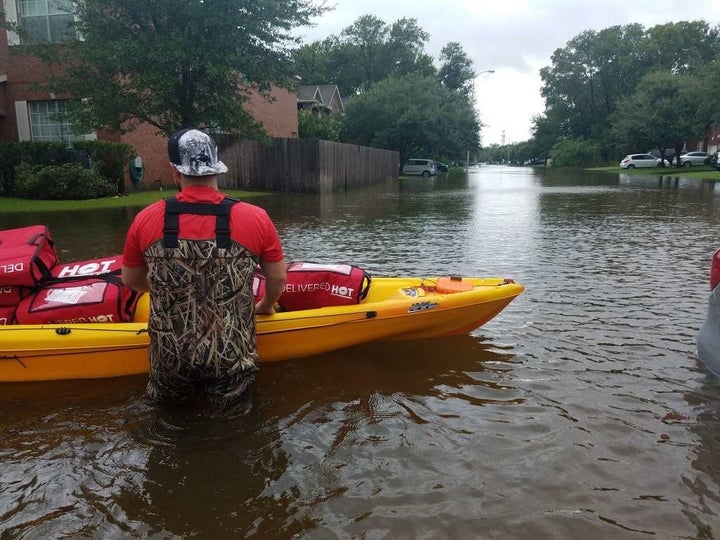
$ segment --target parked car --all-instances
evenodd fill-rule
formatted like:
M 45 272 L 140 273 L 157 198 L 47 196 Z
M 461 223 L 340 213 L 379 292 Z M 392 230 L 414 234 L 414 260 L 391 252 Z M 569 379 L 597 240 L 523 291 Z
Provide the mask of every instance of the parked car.
M 716 170 L 720 171 L 720 151 L 718 151 L 713 154 L 710 161 L 710 165 L 716 169 Z
M 442 172 L 448 172 L 448 170 L 449 170 L 447 165 L 436 161 L 435 163 L 437 172 L 439 173 Z
M 433 176 L 437 174 L 437 168 L 434 160 L 428 159 L 408 159 L 403 166 L 402 171 L 402 175 L 421 175 L 425 177 Z
M 704 165 L 706 161 L 710 156 L 707 152 L 699 151 L 695 151 L 687 153 L 680 155 L 680 164 L 683 166 Z
M 629 154 L 624 157 L 620 163 L 620 167 L 624 169 L 643 168 L 656 167 L 660 165 L 661 159 L 650 154 Z

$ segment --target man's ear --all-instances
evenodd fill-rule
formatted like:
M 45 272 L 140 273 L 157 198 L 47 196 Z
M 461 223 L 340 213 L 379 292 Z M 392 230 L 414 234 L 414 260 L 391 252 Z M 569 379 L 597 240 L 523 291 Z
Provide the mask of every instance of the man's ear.
M 182 189 L 182 185 L 181 181 L 182 179 L 182 175 L 175 167 L 171 162 L 170 164 L 172 172 L 173 182 L 178 190 L 179 191 L 183 190 Z

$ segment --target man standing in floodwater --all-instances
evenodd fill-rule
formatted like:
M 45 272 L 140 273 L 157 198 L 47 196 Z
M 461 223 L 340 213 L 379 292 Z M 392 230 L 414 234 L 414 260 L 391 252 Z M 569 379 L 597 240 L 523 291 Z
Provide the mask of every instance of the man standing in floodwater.
M 123 254 L 122 280 L 125 284 L 139 291 L 150 292 L 150 312 L 148 330 L 150 337 L 150 371 L 147 393 L 152 399 L 165 402 L 185 400 L 202 391 L 212 402 L 221 404 L 232 403 L 250 387 L 258 367 L 255 314 L 272 314 L 285 284 L 286 276 L 283 250 L 274 224 L 262 208 L 230 198 L 218 190 L 218 176 L 229 170 L 219 158 L 215 142 L 209 135 L 194 127 L 175 132 L 168 140 L 168 152 L 174 181 L 180 190 L 176 196 L 156 202 L 138 213 L 128 231 Z M 266 277 L 265 296 L 255 305 L 253 293 L 253 277 L 258 264 Z

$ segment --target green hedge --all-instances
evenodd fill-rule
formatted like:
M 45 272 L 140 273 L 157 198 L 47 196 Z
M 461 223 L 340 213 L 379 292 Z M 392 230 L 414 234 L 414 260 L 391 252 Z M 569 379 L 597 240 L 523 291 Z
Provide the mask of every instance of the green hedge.
M 39 174 L 44 167 L 73 163 L 91 171 L 105 179 L 105 183 L 115 186 L 115 193 L 124 193 L 124 170 L 131 156 L 135 155 L 135 149 L 129 144 L 99 141 L 76 141 L 70 149 L 66 143 L 24 141 L 0 144 L 0 196 L 25 196 L 17 191 L 17 167 L 24 165 L 31 166 L 33 174 Z M 31 185 L 25 178 L 23 186 Z M 58 174 L 58 170 L 51 170 L 51 174 Z M 23 168 L 23 174 L 29 174 Z M 56 199 L 57 197 L 39 197 Z M 76 191 L 87 191 L 83 188 Z
M 112 196 L 117 194 L 117 186 L 106 178 L 78 163 L 67 163 L 62 165 L 53 165 L 41 167 L 24 164 L 16 167 L 15 189 L 17 196 L 24 198 L 48 200 L 84 200 Z

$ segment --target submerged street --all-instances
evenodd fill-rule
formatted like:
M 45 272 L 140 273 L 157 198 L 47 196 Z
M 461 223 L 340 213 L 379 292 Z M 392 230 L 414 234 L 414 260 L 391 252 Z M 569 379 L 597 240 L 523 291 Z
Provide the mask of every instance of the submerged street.
M 144 398 L 145 378 L 0 385 L 0 528 L 9 538 L 72 537 L 133 538 L 217 537 L 290 538 L 629 538 L 714 537 L 720 533 L 720 384 L 695 359 L 695 338 L 708 309 L 710 257 L 720 244 L 720 185 L 670 176 L 630 176 L 524 167 L 484 166 L 431 178 L 405 178 L 365 189 L 320 196 L 273 194 L 252 199 L 267 209 L 277 226 L 289 261 L 357 264 L 374 275 L 466 275 L 507 277 L 525 285 L 526 291 L 484 327 L 455 338 L 372 344 L 262 367 L 248 402 L 230 412 L 203 406 L 161 407 Z M 64 262 L 118 254 L 136 208 L 104 211 L 0 215 L 0 228 L 47 223 Z

